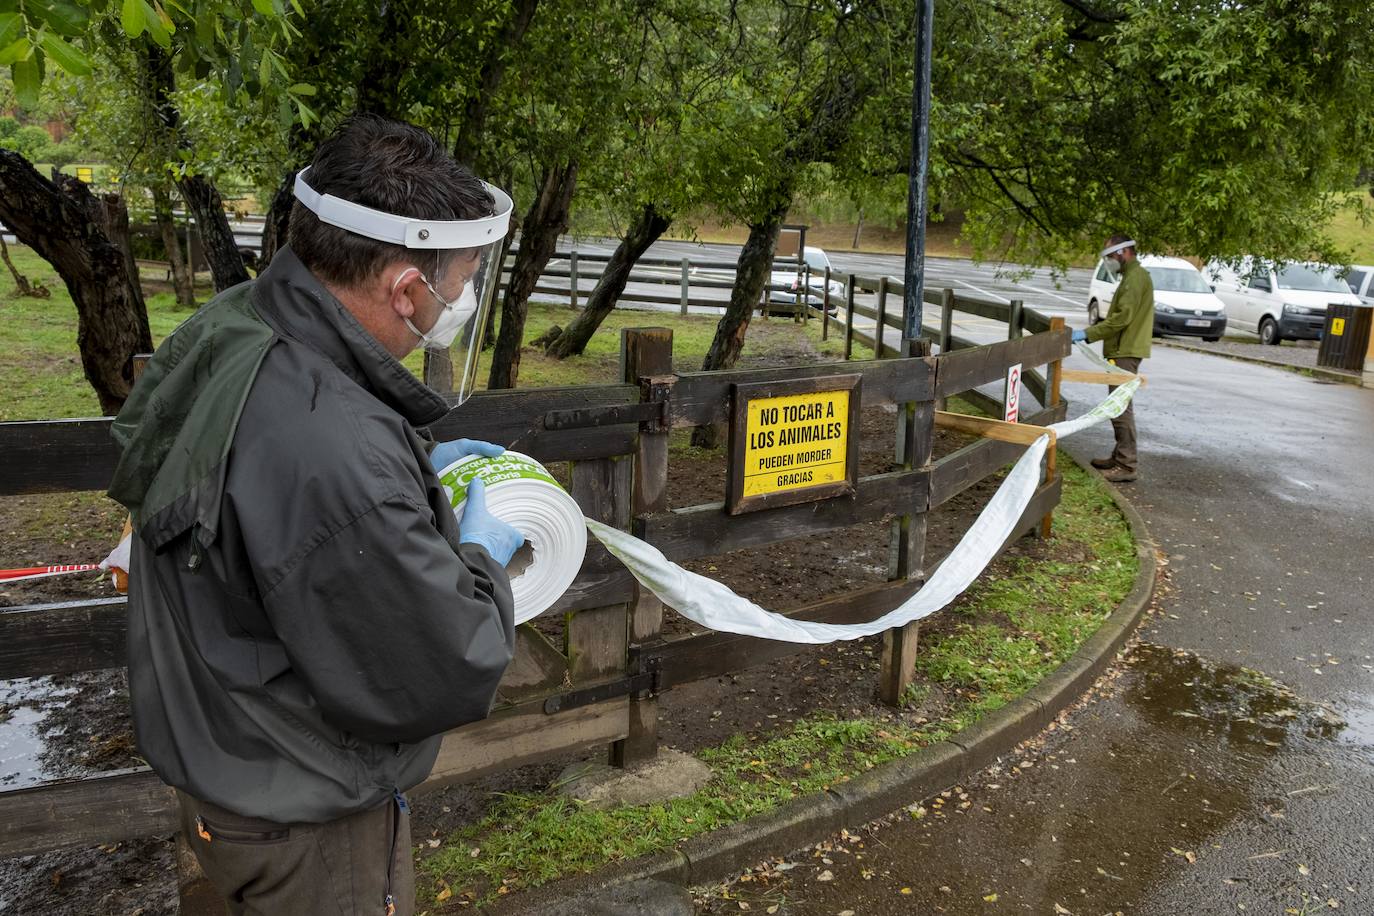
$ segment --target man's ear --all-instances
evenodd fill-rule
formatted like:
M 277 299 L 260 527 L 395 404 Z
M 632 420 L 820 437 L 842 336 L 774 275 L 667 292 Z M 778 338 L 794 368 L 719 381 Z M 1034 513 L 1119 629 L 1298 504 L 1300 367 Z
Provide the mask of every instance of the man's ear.
M 419 292 L 427 292 L 420 270 L 412 265 L 397 262 L 388 267 L 384 273 L 384 281 L 389 290 L 388 305 L 399 317 L 408 319 L 413 317 L 416 309 L 413 297 Z

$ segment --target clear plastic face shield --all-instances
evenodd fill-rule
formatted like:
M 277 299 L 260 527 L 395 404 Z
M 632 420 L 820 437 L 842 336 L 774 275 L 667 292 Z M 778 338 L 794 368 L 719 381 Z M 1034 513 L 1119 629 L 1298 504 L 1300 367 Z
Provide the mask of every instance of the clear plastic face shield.
M 1117 275 L 1122 267 L 1121 260 L 1111 256 L 1129 248 L 1133 249 L 1137 246 L 1135 240 L 1129 239 L 1120 243 L 1106 247 L 1099 254 L 1104 260 L 1104 266 L 1109 274 Z
M 415 314 L 403 320 L 422 348 L 447 355 L 453 363 L 453 387 L 459 403 L 466 400 L 476 388 L 477 364 L 481 352 L 487 317 L 500 281 L 500 261 L 514 203 L 504 191 L 483 182 L 494 201 L 494 214 L 473 220 L 423 220 L 386 213 L 315 191 L 308 183 L 308 166 L 296 175 L 295 196 L 323 222 L 368 238 L 401 246 L 413 256 L 411 263 L 395 280 L 392 289 L 411 278 L 418 278 L 428 294 L 412 298 L 416 304 Z

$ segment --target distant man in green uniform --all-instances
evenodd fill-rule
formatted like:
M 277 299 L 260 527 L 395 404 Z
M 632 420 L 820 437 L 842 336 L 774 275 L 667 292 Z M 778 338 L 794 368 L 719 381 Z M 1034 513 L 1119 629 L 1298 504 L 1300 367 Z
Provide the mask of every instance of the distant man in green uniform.
M 1105 319 L 1087 329 L 1073 331 L 1074 342 L 1103 342 L 1103 354 L 1111 362 L 1128 373 L 1138 374 L 1142 360 L 1150 355 L 1154 312 L 1153 286 L 1149 272 L 1138 263 L 1135 239 L 1122 235 L 1114 235 L 1107 242 L 1101 254 L 1106 270 L 1121 277 Z M 1093 466 L 1104 471 L 1106 480 L 1119 483 L 1137 480 L 1137 438 L 1132 401 L 1112 423 L 1116 446 L 1111 456 L 1091 460 Z

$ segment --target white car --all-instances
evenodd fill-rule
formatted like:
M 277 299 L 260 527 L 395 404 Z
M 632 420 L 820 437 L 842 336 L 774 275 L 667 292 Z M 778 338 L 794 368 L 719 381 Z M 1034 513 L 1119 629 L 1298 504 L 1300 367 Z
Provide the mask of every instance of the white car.
M 791 305 L 796 302 L 804 280 L 809 293 L 808 300 L 812 306 L 820 307 L 825 289 L 825 269 L 831 267 L 830 296 L 830 310 L 834 311 L 841 307 L 845 300 L 845 286 L 838 273 L 832 266 L 824 250 L 818 247 L 806 246 L 803 251 L 802 267 L 777 270 L 772 271 L 768 298 L 770 303 Z
M 1153 334 L 1158 337 L 1163 334 L 1199 336 L 1208 341 L 1218 341 L 1227 327 L 1227 316 L 1224 304 L 1212 291 L 1200 272 L 1189 262 L 1179 258 L 1145 255 L 1139 258 L 1139 262 L 1150 274 L 1155 296 Z M 1090 323 L 1097 324 L 1107 313 L 1120 276 L 1107 273 L 1103 261 L 1099 261 L 1090 284 L 1087 310 Z
M 1296 262 L 1262 263 L 1246 256 L 1235 270 L 1225 263 L 1214 261 L 1207 266 L 1206 273 L 1218 296 L 1226 305 L 1233 327 L 1257 333 L 1264 344 L 1277 345 L 1286 339 L 1320 339 L 1325 322 L 1327 307 L 1330 303 L 1360 305 L 1360 300 L 1340 277 L 1338 270 L 1330 265 Z
M 1374 305 L 1374 267 L 1366 265 L 1352 265 L 1345 278 L 1347 284 L 1351 292 L 1361 299 L 1366 305 Z

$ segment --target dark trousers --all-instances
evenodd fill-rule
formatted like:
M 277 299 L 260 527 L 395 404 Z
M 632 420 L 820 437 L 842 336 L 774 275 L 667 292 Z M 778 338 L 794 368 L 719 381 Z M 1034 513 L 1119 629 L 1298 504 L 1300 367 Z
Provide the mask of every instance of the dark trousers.
M 408 814 L 393 800 L 376 808 L 323 824 L 283 824 L 238 815 L 180 792 L 181 826 L 208 880 L 223 896 L 231 916 L 387 916 L 389 898 L 396 916 L 411 916 L 414 912 L 414 878 Z
M 1118 465 L 1133 472 L 1137 471 L 1137 440 L 1134 413 L 1134 398 L 1122 413 L 1111 421 L 1116 443 L 1112 457 Z M 1111 361 L 1120 369 L 1137 374 L 1142 360 L 1138 358 L 1128 357 L 1118 357 Z M 1109 386 L 1109 393 L 1114 390 L 1116 386 Z

